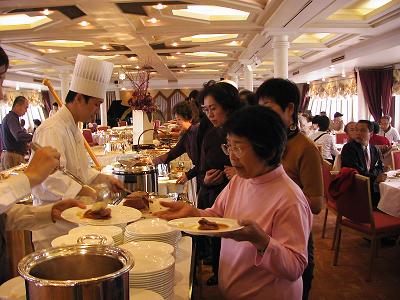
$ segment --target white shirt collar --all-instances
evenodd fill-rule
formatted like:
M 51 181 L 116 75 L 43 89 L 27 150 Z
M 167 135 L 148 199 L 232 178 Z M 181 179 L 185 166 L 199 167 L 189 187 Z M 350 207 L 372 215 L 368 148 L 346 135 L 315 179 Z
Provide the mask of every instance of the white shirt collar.
M 72 114 L 67 107 L 67 106 L 64 105 L 62 108 L 61 107 L 57 113 L 57 114 L 66 124 L 67 128 L 72 132 L 73 132 L 75 137 L 77 137 L 77 133 L 80 133 L 80 131 L 74 119 Z

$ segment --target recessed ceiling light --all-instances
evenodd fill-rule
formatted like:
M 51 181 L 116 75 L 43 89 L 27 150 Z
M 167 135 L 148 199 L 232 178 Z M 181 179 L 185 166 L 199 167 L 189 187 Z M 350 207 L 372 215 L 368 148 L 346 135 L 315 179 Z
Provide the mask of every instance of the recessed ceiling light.
M 140 69 L 140 67 L 138 66 L 134 67 L 137 69 Z
M 182 53 L 180 52 L 176 52 L 176 55 L 180 55 Z
M 172 15 L 179 16 L 204 20 L 211 21 L 242 21 L 247 19 L 250 14 L 249 12 L 219 6 L 207 5 L 188 5 L 186 9 L 172 10 Z
M 107 45 L 103 45 L 102 44 L 101 49 L 106 50 L 108 49 Z
M 229 55 L 225 53 L 215 52 L 203 51 L 199 51 L 197 52 L 193 52 L 185 53 L 185 55 L 190 56 L 210 57 L 224 57 Z
M 159 22 L 159 20 L 155 18 L 150 18 L 152 19 L 148 19 L 147 22 L 149 22 L 153 24 L 157 24 L 155 23 Z
M 158 5 L 151 6 L 154 8 L 160 10 L 164 9 L 168 6 L 166 5 L 164 5 L 161 3 L 156 4 Z
M 183 63 L 182 68 L 186 68 L 186 65 L 184 64 Z
M 14 14 L 12 15 L 1 15 L 0 18 L 0 31 L 11 30 L 33 29 L 34 28 L 41 25 L 51 22 L 52 20 L 46 16 L 30 16 L 26 14 Z
M 51 14 L 52 13 L 54 12 L 52 11 L 50 11 L 50 10 L 46 8 L 47 9 L 45 9 L 42 11 L 40 13 L 46 16 Z
M 177 42 L 173 42 L 171 45 L 174 47 L 177 47 L 178 45 L 178 43 Z
M 133 60 L 137 60 L 137 58 L 133 56 L 132 56 L 128 59 Z
M 78 47 L 82 47 L 92 45 L 94 44 L 91 42 L 82 41 L 64 40 L 49 40 L 49 41 L 29 42 L 29 43 L 37 46 L 50 47 L 72 47 L 70 48 Z
M 78 23 L 80 26 L 85 27 L 89 25 L 90 25 L 90 23 L 86 21 L 82 21 Z

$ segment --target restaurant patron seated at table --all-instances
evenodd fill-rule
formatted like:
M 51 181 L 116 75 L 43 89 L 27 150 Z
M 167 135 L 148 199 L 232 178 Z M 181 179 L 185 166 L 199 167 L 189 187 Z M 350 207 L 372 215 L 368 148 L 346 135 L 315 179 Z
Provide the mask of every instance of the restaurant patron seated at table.
M 312 223 L 312 214 L 307 200 L 300 188 L 288 177 L 280 163 L 287 140 L 286 128 L 279 116 L 268 108 L 256 106 L 245 108 L 231 115 L 225 126 L 228 134 L 227 144 L 222 146 L 237 173 L 221 193 L 211 208 L 201 210 L 184 203 L 174 202 L 162 203 L 170 209 L 157 213 L 157 216 L 167 219 L 172 219 L 193 216 L 212 217 L 225 217 L 239 220 L 242 229 L 222 235 L 219 275 L 219 288 L 226 299 L 284 299 L 302 299 L 302 274 L 307 265 L 307 245 Z

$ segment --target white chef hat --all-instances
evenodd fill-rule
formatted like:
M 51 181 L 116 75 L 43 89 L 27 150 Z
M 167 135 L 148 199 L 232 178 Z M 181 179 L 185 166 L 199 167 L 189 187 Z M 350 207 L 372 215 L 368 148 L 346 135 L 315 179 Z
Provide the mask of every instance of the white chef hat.
M 85 95 L 97 98 L 104 99 L 107 87 L 110 81 L 113 70 L 113 64 L 109 62 L 102 61 L 78 54 L 75 65 L 69 90 Z
M 235 82 L 231 80 L 225 79 L 219 82 L 224 82 L 229 84 L 236 88 L 238 91 L 238 84 Z

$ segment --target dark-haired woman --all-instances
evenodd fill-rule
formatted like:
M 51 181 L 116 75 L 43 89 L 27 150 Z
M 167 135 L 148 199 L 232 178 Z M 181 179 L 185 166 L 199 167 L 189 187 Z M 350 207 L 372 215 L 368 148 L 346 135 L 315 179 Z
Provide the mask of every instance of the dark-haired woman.
M 199 182 L 200 188 L 198 196 L 198 207 L 202 209 L 211 207 L 214 203 L 216 198 L 225 187 L 229 181 L 224 172 L 224 168 L 231 165 L 228 158 L 221 149 L 221 144 L 226 144 L 226 133 L 223 127 L 231 113 L 239 109 L 241 105 L 238 90 L 231 84 L 224 82 L 221 82 L 205 87 L 201 92 L 199 96 L 204 104 L 202 109 L 213 126 L 205 133 L 201 147 L 200 160 L 200 174 Z M 214 275 L 207 281 L 207 285 L 214 285 L 218 283 L 218 269 L 219 263 L 220 241 L 219 237 L 211 239 L 212 257 L 212 267 Z
M 322 161 L 320 153 L 313 142 L 300 132 L 297 123 L 298 110 L 300 99 L 300 93 L 295 83 L 281 78 L 274 78 L 266 81 L 259 87 L 256 93 L 259 100 L 259 104 L 270 108 L 279 114 L 287 128 L 287 132 L 288 142 L 282 160 L 282 164 L 285 171 L 288 175 L 303 191 L 309 203 L 311 209 L 314 214 L 318 214 L 321 209 L 324 195 L 322 173 Z M 314 264 L 313 261 L 313 242 L 311 234 L 308 246 L 308 265 L 303 275 L 303 299 L 308 299 L 308 295 L 311 288 Z
M 302 285 L 301 276 L 307 264 L 307 242 L 310 232 L 312 216 L 307 200 L 301 190 L 286 174 L 281 164 L 281 159 L 286 143 L 286 128 L 279 116 L 268 108 L 254 106 L 243 109 L 232 115 L 225 127 L 228 133 L 227 144 L 223 146 L 237 172 L 210 209 L 203 210 L 181 203 L 162 203 L 170 209 L 157 214 L 160 218 L 171 219 L 192 216 L 208 216 L 238 219 L 242 229 L 223 235 L 220 259 L 219 288 L 225 299 L 235 300 L 243 299 L 262 300 L 267 299 L 286 300 L 300 300 L 302 293 Z
M 169 152 L 162 155 L 152 160 L 154 164 L 168 163 L 173 160 L 185 153 L 187 153 L 192 162 L 195 166 L 190 170 L 177 179 L 177 183 L 182 184 L 195 177 L 198 173 L 197 169 L 198 161 L 198 153 L 197 140 L 198 124 L 192 125 L 193 121 L 193 112 L 190 103 L 186 101 L 183 101 L 176 104 L 173 108 L 173 113 L 177 122 L 178 126 L 183 133 L 183 134 L 174 148 L 172 148 Z
M 319 130 L 310 135 L 310 139 L 317 145 L 322 145 L 322 157 L 326 160 L 333 164 L 335 158 L 339 153 L 336 148 L 334 143 L 333 136 L 329 133 L 330 119 L 326 116 L 319 116 L 318 121 L 318 126 Z

